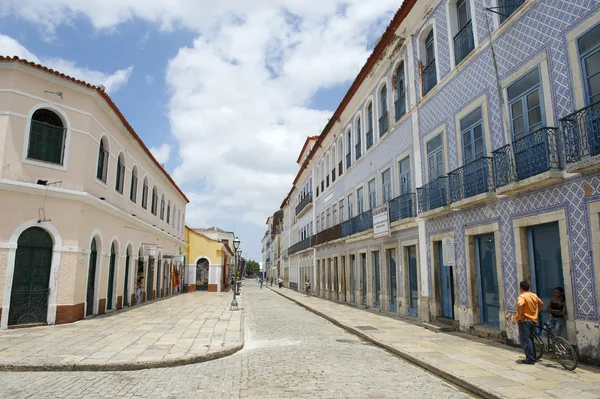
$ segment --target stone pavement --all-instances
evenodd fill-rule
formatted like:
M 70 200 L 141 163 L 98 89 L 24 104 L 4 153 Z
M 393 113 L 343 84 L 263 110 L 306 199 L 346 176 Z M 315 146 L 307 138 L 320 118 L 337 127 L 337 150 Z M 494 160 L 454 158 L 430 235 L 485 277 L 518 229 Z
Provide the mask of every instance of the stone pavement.
M 0 370 L 6 371 L 65 370 L 131 370 L 182 365 L 214 359 L 232 354 L 243 347 L 243 311 L 230 311 L 231 293 L 195 292 L 176 296 L 144 305 L 69 324 L 7 330 L 0 331 Z M 244 298 L 237 297 L 241 310 Z
M 547 355 L 535 365 L 523 365 L 515 362 L 524 358 L 523 351 L 502 344 L 461 333 L 438 333 L 430 331 L 415 323 L 410 323 L 315 297 L 307 297 L 303 294 L 289 289 L 281 289 L 273 288 L 272 290 L 324 317 L 335 324 L 374 344 L 384 348 L 458 385 L 486 398 L 600 398 L 600 369 L 594 367 L 579 365 L 575 371 L 566 371 L 557 362 L 546 359 Z

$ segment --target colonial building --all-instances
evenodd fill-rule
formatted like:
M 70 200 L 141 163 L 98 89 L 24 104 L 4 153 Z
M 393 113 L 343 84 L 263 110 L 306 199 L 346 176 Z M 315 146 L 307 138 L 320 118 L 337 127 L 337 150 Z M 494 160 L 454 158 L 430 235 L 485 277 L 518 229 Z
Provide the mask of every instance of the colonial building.
M 49 324 L 70 322 L 178 292 L 181 283 L 178 272 L 186 245 L 183 236 L 185 210 L 188 199 L 154 157 L 101 86 L 97 87 L 23 60 L 0 57 L 0 247 L 0 300 L 2 304 L 0 324 L 2 328 L 25 324 Z
M 186 257 L 189 262 L 186 273 L 186 285 L 185 290 L 188 292 L 199 290 L 206 290 L 212 292 L 221 292 L 229 283 L 234 272 L 234 253 L 232 247 L 229 246 L 227 237 L 219 240 L 208 237 L 204 232 L 208 230 L 214 233 L 219 228 L 203 229 L 191 229 L 185 225 L 185 240 L 187 244 L 187 248 Z
M 292 288 L 311 277 L 314 292 L 323 297 L 428 321 L 445 321 L 473 334 L 495 336 L 516 344 L 518 333 L 514 318 L 519 280 L 530 281 L 533 289 L 547 304 L 555 287 L 564 287 L 567 307 L 566 336 L 585 361 L 600 362 L 599 330 L 600 266 L 600 75 L 600 3 L 592 0 L 405 0 L 320 136 L 307 140 L 293 187 L 282 205 L 290 245 L 284 259 Z

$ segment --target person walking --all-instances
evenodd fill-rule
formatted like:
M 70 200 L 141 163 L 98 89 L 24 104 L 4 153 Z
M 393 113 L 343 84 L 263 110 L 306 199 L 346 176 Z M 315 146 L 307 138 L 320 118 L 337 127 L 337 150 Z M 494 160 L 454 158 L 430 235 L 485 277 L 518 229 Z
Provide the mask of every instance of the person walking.
M 273 277 L 270 278 L 270 282 L 271 288 L 273 285 L 273 280 L 274 282 Z
M 310 297 L 310 288 L 311 290 L 310 280 L 308 279 L 306 279 L 305 284 L 305 289 L 307 298 L 309 295 Z
M 518 325 L 520 341 L 525 353 L 525 360 L 518 361 L 523 364 L 535 364 L 536 360 L 535 355 L 535 349 L 532 335 L 536 325 L 538 315 L 544 305 L 538 296 L 530 291 L 530 284 L 526 281 L 521 281 L 519 285 L 520 287 L 520 294 L 517 300 L 517 306 L 516 320 Z
M 281 290 L 283 283 L 283 280 L 280 276 L 278 279 L 278 285 Z
M 264 281 L 262 277 L 260 277 L 259 281 L 260 285 L 260 289 L 264 288 L 263 287 L 263 281 Z

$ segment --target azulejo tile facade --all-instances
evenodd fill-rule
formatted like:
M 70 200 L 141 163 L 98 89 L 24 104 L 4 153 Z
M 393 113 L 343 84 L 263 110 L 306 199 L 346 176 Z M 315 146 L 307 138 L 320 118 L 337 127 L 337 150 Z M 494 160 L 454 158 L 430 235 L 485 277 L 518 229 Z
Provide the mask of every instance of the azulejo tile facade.
M 288 244 L 281 258 L 290 286 L 302 290 L 306 279 L 310 279 L 314 295 L 428 321 L 446 322 L 471 333 L 498 336 L 515 345 L 519 338 L 514 316 L 520 281 L 526 280 L 547 304 L 552 299 L 555 287 L 564 287 L 567 316 L 564 337 L 577 347 L 582 360 L 599 364 L 600 238 L 600 102 L 597 66 L 600 61 L 600 3 L 589 0 L 421 0 L 404 2 L 322 133 L 308 140 L 299 159 L 300 169 L 291 190 L 280 207 L 284 212 L 283 245 Z M 310 205 L 297 217 L 295 209 L 305 195 L 309 182 Z M 373 209 L 388 204 L 388 221 L 375 220 Z M 454 55 L 465 36 L 472 45 L 459 58 Z M 540 318 L 542 322 L 550 317 L 545 309 Z

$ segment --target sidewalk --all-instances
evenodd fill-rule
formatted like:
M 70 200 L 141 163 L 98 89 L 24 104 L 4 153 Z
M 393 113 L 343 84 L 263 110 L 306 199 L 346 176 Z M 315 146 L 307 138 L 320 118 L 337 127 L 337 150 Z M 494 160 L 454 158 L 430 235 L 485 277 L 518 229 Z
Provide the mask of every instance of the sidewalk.
M 289 289 L 271 288 L 277 293 L 320 315 L 337 325 L 376 345 L 388 350 L 472 392 L 487 398 L 600 398 L 600 369 L 593 367 L 580 365 L 572 372 L 564 370 L 557 362 L 547 359 L 546 353 L 543 360 L 535 365 L 522 365 L 515 362 L 524 358 L 522 350 L 491 341 L 474 337 L 463 333 L 436 333 L 414 324 L 315 297 L 307 297 L 303 294 Z
M 196 292 L 176 296 L 137 307 L 69 324 L 7 330 L 0 331 L 0 371 L 69 370 L 103 371 L 110 370 L 131 370 L 175 366 L 205 361 L 226 356 L 236 352 L 243 347 L 243 297 L 238 297 L 239 311 L 230 311 L 231 293 Z

